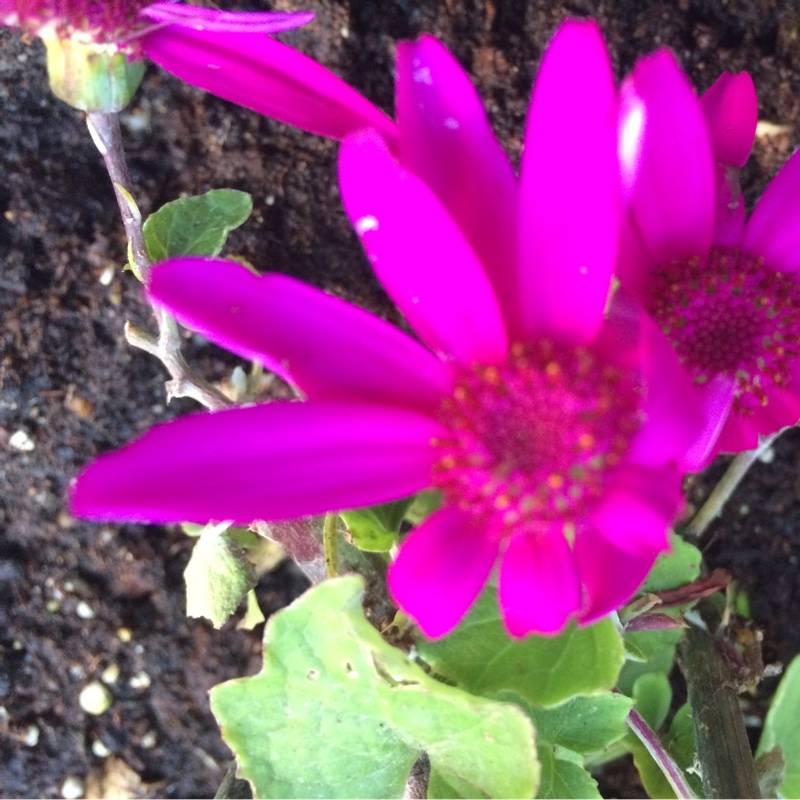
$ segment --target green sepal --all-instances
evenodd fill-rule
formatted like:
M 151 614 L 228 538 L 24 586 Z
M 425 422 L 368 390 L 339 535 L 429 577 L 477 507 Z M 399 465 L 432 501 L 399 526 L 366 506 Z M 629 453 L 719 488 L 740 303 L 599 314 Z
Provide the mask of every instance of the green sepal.
M 60 99 L 75 108 L 89 112 L 116 113 L 125 108 L 141 82 L 145 71 L 143 60 L 131 60 L 129 54 L 119 49 L 116 45 L 77 41 L 71 38 L 42 33 L 41 37 L 46 47 L 48 79 L 53 93 Z

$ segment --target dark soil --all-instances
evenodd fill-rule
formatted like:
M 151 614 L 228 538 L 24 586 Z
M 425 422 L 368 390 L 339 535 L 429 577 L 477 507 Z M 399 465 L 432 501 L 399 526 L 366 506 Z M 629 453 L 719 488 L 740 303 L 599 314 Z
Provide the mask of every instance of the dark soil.
M 0 639 L 0 795 L 59 797 L 68 778 L 80 779 L 89 796 L 213 796 L 229 756 L 208 708 L 207 691 L 213 684 L 260 669 L 260 631 L 213 630 L 208 623 L 185 618 L 182 576 L 192 542 L 178 531 L 130 526 L 100 527 L 72 520 L 65 511 L 65 488 L 82 464 L 162 420 L 193 407 L 187 400 L 166 406 L 161 366 L 125 344 L 122 331 L 126 319 L 147 326 L 149 315 L 133 275 L 121 272 L 126 247 L 112 192 L 81 115 L 55 100 L 47 89 L 40 43 L 24 44 L 16 33 L 0 31 Z M 428 30 L 444 40 L 474 76 L 501 139 L 514 159 L 518 158 L 529 89 L 543 47 L 560 20 L 569 15 L 600 17 L 619 75 L 638 57 L 660 45 L 672 47 L 700 90 L 708 87 L 723 69 L 751 71 L 759 91 L 760 117 L 788 128 L 761 140 L 742 178 L 750 205 L 800 139 L 800 15 L 794 5 L 778 0 L 607 0 L 601 3 L 493 0 L 309 0 L 317 22 L 284 38 L 332 68 L 391 113 L 394 41 Z M 229 186 L 253 193 L 254 217 L 230 238 L 231 248 L 262 268 L 288 272 L 397 319 L 370 271 L 339 206 L 333 144 L 232 107 L 152 68 L 123 121 L 137 199 L 145 214 L 180 195 Z M 707 538 L 709 564 L 727 566 L 750 595 L 755 620 L 765 631 L 765 658 L 786 664 L 800 649 L 800 587 L 796 578 L 800 548 L 800 435 L 793 431 L 778 442 L 773 462 L 756 466 Z M 302 591 L 305 582 L 289 564 L 264 577 L 257 590 L 264 612 L 275 611 Z M 119 667 L 111 709 L 100 717 L 87 716 L 78 705 L 79 691 L 113 664 Z M 191 361 L 208 377 L 221 380 L 237 361 L 210 346 L 190 341 Z M 609 793 L 636 790 L 618 770 L 604 784 Z M 697 502 L 722 470 L 715 465 L 691 492 Z M 35 447 L 21 452 L 10 440 L 22 430 Z M 229 3 L 225 8 L 268 8 L 270 3 Z M 289 0 L 275 0 L 274 9 L 289 10 Z

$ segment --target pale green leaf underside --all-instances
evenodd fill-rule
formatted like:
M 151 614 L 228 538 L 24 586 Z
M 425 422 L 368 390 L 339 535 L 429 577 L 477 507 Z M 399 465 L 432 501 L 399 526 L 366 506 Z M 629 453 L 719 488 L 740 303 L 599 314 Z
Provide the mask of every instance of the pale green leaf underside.
M 409 770 L 422 751 L 428 752 L 432 767 L 446 785 L 465 797 L 532 797 L 539 781 L 532 726 L 525 713 L 512 705 L 481 699 L 434 680 L 400 651 L 387 644 L 365 618 L 361 605 L 361 579 L 350 576 L 321 583 L 268 621 L 265 631 L 265 669 L 258 675 L 225 683 L 212 689 L 211 702 L 226 742 L 236 753 L 243 775 L 253 784 L 258 797 L 401 797 Z

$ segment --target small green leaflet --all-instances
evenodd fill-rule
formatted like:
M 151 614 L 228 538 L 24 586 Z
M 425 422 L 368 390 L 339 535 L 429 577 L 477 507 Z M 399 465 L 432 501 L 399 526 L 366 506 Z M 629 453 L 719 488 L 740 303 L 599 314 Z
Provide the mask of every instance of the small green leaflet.
M 418 648 L 420 655 L 436 672 L 474 694 L 486 696 L 505 690 L 511 690 L 534 705 L 554 705 L 577 695 L 609 690 L 614 686 L 624 660 L 624 649 L 621 637 L 608 618 L 583 629 L 572 624 L 558 637 L 530 636 L 520 640 L 512 639 L 503 626 L 497 606 L 495 587 L 490 586 L 481 595 L 469 615 L 451 634 L 435 642 L 419 641 Z
M 246 221 L 252 212 L 252 197 L 247 193 L 230 189 L 216 189 L 199 196 L 183 198 L 170 202 L 148 217 L 143 226 L 144 238 L 149 257 L 155 262 L 171 257 L 184 255 L 215 256 L 220 253 L 230 230 L 238 227 Z
M 408 773 L 422 751 L 427 752 L 438 784 L 452 797 L 533 797 L 539 780 L 532 724 L 526 715 L 513 705 L 482 699 L 434 680 L 401 651 L 387 644 L 365 618 L 361 605 L 362 579 L 353 575 L 324 582 L 269 619 L 265 628 L 264 668 L 261 674 L 220 684 L 211 691 L 211 704 L 225 740 L 236 754 L 243 776 L 252 783 L 256 797 L 376 797 L 401 797 Z

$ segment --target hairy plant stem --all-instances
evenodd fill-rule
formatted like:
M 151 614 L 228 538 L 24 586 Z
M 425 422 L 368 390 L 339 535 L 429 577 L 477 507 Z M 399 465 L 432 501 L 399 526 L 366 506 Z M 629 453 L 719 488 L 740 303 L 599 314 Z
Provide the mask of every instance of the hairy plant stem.
M 773 444 L 782 431 L 779 431 L 760 440 L 759 445 L 752 450 L 739 453 L 731 462 L 725 473 L 696 514 L 689 522 L 684 529 L 684 534 L 701 537 L 715 518 L 721 515 L 724 506 L 756 460 Z
M 669 783 L 678 800 L 687 800 L 695 797 L 682 772 L 663 745 L 659 737 L 649 726 L 645 720 L 635 709 L 631 709 L 626 721 L 628 726 L 642 743 L 657 764 Z
M 697 750 L 705 798 L 760 798 L 761 795 L 752 754 L 739 704 L 737 689 L 739 683 L 728 660 L 724 658 L 719 646 L 718 612 L 708 600 L 702 600 L 697 608 L 709 630 L 692 624 L 679 647 L 679 663 L 687 683 L 688 695 L 696 736 Z
M 92 138 L 102 157 L 113 186 L 128 241 L 129 260 L 134 272 L 143 283 L 147 283 L 152 265 L 148 256 L 143 236 L 141 215 L 132 195 L 132 185 L 123 147 L 118 113 L 87 112 L 87 125 Z M 161 307 L 151 304 L 158 328 L 157 337 L 127 323 L 125 329 L 126 339 L 132 345 L 157 357 L 168 370 L 171 379 L 166 385 L 168 399 L 175 397 L 190 397 L 213 411 L 230 406 L 231 402 L 220 392 L 195 373 L 186 362 L 181 351 L 181 337 L 175 320 Z

